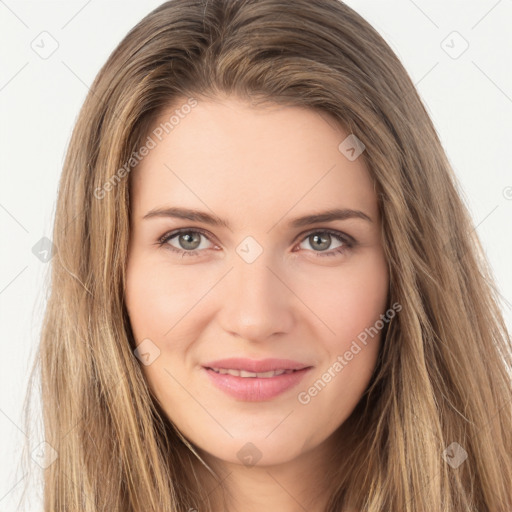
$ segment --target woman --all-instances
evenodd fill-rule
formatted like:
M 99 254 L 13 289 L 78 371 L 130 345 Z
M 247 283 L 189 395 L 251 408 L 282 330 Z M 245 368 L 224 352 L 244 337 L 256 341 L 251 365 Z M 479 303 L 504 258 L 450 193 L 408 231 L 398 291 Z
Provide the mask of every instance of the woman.
M 358 14 L 338 0 L 172 0 L 153 11 L 126 36 L 99 73 L 77 121 L 62 173 L 53 238 L 58 249 L 40 348 L 46 442 L 58 455 L 45 471 L 45 510 L 163 510 L 402 511 L 503 511 L 512 509 L 512 348 L 486 262 L 437 134 L 407 73 L 384 40 Z

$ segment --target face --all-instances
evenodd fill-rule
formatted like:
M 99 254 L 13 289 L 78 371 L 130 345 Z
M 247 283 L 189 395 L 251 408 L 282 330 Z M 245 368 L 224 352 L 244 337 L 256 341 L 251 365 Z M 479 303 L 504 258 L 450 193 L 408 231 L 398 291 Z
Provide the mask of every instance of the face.
M 131 173 L 131 229 L 126 289 L 126 303 L 141 365 L 150 388 L 173 423 L 194 444 L 216 459 L 231 463 L 268 465 L 288 462 L 322 445 L 349 416 L 365 391 L 375 366 L 379 348 L 381 319 L 387 306 L 388 272 L 380 236 L 380 222 L 375 189 L 363 159 L 349 149 L 348 135 L 328 115 L 303 108 L 273 105 L 255 108 L 230 96 L 216 101 L 198 101 L 167 133 L 160 127 L 186 99 L 164 113 L 150 134 L 149 152 Z

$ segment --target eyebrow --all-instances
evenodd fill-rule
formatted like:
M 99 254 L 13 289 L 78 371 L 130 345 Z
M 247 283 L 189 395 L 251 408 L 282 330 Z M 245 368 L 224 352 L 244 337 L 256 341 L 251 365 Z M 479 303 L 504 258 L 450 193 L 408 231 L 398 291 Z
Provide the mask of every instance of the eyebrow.
M 195 221 L 219 227 L 224 227 L 231 230 L 229 222 L 214 215 L 199 210 L 176 207 L 171 207 L 167 208 L 157 208 L 150 211 L 144 215 L 143 219 L 167 217 Z M 297 228 L 317 223 L 339 220 L 354 219 L 361 219 L 371 223 L 373 220 L 365 213 L 359 210 L 349 209 L 346 208 L 342 209 L 336 208 L 295 218 L 288 222 L 289 227 Z

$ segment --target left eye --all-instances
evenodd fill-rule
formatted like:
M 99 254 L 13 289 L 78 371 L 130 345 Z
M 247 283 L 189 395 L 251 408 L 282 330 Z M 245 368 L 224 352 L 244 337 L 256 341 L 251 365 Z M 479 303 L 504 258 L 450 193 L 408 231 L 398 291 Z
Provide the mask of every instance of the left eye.
M 334 256 L 342 253 L 355 246 L 355 240 L 351 237 L 340 232 L 331 230 L 317 230 L 304 234 L 300 245 L 307 241 L 312 247 L 316 247 L 321 250 L 312 250 L 319 256 Z M 204 250 L 208 249 L 208 247 L 202 247 L 201 237 L 210 240 L 206 234 L 198 230 L 183 229 L 163 235 L 158 241 L 159 246 L 167 245 L 167 248 L 183 256 L 197 256 Z M 324 250 L 332 245 L 332 237 L 341 244 L 328 251 Z M 174 246 L 170 242 L 176 238 L 180 247 Z
M 339 232 L 333 231 L 314 231 L 306 235 L 302 243 L 307 241 L 311 246 L 316 247 L 322 250 L 313 252 L 319 252 L 318 256 L 332 256 L 344 252 L 353 246 L 351 239 L 347 236 Z M 324 249 L 328 248 L 332 243 L 332 237 L 341 244 L 329 251 L 325 251 Z

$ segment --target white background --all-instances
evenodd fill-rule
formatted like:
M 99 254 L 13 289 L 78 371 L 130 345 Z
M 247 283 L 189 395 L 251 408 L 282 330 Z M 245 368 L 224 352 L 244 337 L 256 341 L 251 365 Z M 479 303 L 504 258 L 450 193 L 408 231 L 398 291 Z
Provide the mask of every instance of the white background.
M 103 0 L 32 1 L 0 0 L 0 169 L 1 177 L 0 200 L 1 253 L 0 276 L 1 339 L 0 377 L 0 512 L 15 510 L 16 500 L 28 479 L 18 462 L 25 437 L 21 414 L 27 376 L 37 344 L 44 304 L 43 280 L 48 266 L 33 255 L 32 248 L 43 236 L 51 237 L 57 185 L 65 152 L 78 111 L 97 72 L 129 29 L 161 2 L 154 0 L 144 2 Z M 430 114 L 458 178 L 503 296 L 503 309 L 508 326 L 512 328 L 512 311 L 506 304 L 512 302 L 512 272 L 510 268 L 512 204 L 511 140 L 512 116 L 512 0 L 428 0 L 401 0 L 387 1 L 349 0 L 349 4 L 376 28 L 396 52 L 410 74 Z M 51 48 L 50 36 L 40 34 L 47 31 L 59 46 L 46 60 L 32 49 L 45 36 L 45 48 Z M 470 45 L 456 60 L 446 52 L 448 44 L 455 53 L 462 43 L 452 31 L 458 32 Z M 42 510 L 36 498 L 29 510 Z M 29 471 L 39 469 L 34 462 Z

